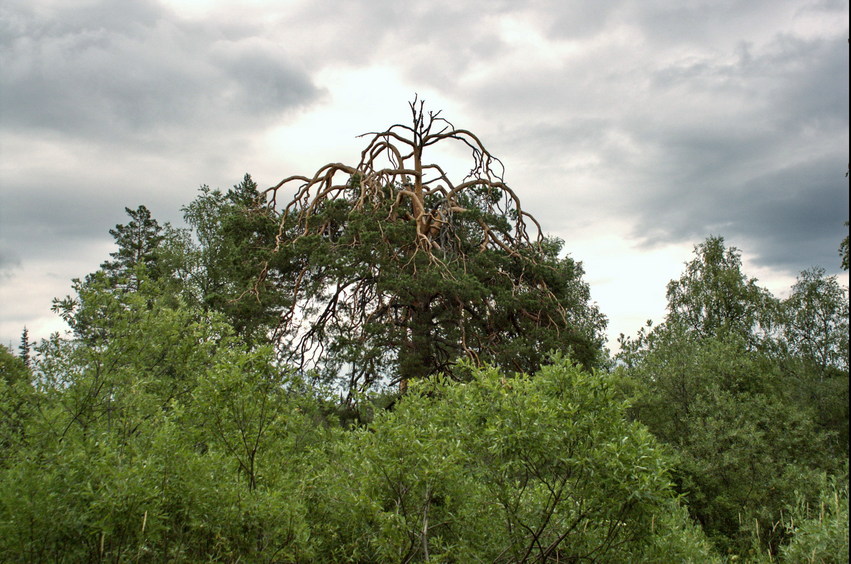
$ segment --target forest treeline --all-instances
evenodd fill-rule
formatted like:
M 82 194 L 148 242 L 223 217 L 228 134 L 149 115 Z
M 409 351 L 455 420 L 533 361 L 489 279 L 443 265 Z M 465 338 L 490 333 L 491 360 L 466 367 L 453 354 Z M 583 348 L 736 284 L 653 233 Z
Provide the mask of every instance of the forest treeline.
M 502 179 L 499 164 L 474 135 L 412 104 L 413 126 L 395 126 L 372 137 L 357 167 L 335 163 L 262 192 L 249 175 L 227 192 L 203 187 L 184 211 L 185 229 L 158 222 L 146 207 L 127 208 L 128 221 L 110 230 L 117 248 L 99 270 L 73 282 L 73 294 L 54 302 L 71 332 L 31 344 L 25 330 L 18 352 L 0 346 L 0 561 L 17 562 L 833 562 L 848 562 L 848 293 L 819 267 L 802 272 L 786 298 L 778 299 L 742 271 L 740 252 L 714 235 L 699 243 L 680 277 L 667 285 L 668 315 L 621 340 L 615 356 L 604 348 L 605 318 L 591 301 L 580 263 L 562 255 L 562 242 L 545 236 Z M 448 141 L 460 142 L 473 152 L 471 175 L 457 183 L 423 158 L 423 148 Z M 293 198 L 278 203 L 278 193 L 295 186 Z

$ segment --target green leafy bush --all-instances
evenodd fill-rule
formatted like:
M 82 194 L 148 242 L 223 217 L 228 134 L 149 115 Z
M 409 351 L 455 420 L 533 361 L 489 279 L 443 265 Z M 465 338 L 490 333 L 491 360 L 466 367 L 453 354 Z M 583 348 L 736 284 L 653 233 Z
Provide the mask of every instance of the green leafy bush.
M 667 473 L 667 460 L 644 426 L 626 421 L 623 404 L 615 399 L 606 375 L 588 373 L 563 359 L 533 375 L 507 379 L 496 370 L 473 370 L 471 380 L 462 384 L 443 381 L 417 383 L 392 412 L 381 413 L 369 428 L 342 435 L 322 452 L 324 467 L 304 484 L 316 551 L 336 561 L 489 561 L 496 562 L 593 560 L 605 562 L 667 561 L 668 555 L 681 553 L 687 561 L 711 560 L 706 542 L 678 506 Z
M 792 536 L 791 541 L 782 550 L 783 560 L 788 562 L 837 564 L 849 562 L 849 526 L 848 511 L 849 507 L 848 486 L 847 478 L 843 481 L 831 484 L 825 479 L 819 496 L 815 503 L 810 503 L 803 495 L 798 495 L 785 521 L 788 531 Z

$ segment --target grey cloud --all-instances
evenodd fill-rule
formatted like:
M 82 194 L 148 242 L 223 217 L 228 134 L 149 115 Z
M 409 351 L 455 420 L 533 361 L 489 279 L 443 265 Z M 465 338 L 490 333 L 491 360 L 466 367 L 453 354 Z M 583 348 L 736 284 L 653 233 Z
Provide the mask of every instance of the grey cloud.
M 830 40 L 812 41 L 807 42 L 788 37 L 779 37 L 778 65 L 784 65 L 783 82 L 768 94 L 770 103 L 779 111 L 777 117 L 787 129 L 798 130 L 802 128 L 839 128 L 847 131 L 849 114 L 848 45 L 846 37 L 838 36 Z
M 38 190 L 37 179 L 10 188 L 3 200 L 10 218 L 3 232 L 3 236 L 27 251 L 27 256 L 55 252 L 55 248 L 67 245 L 71 246 L 83 240 L 103 238 L 107 231 L 115 222 L 110 223 L 110 217 L 118 217 L 127 203 L 128 194 L 101 190 L 99 194 L 83 185 L 65 191 L 52 193 L 46 198 L 43 190 Z
M 20 2 L 7 8 L 8 22 L 1 31 L 4 48 L 0 60 L 4 69 L 0 84 L 0 109 L 3 128 L 51 130 L 89 138 L 122 139 L 186 130 L 189 125 L 206 131 L 226 128 L 249 129 L 260 119 L 271 118 L 288 109 L 311 101 L 319 94 L 307 75 L 273 45 L 253 44 L 225 24 L 184 22 L 155 3 L 139 0 L 117 3 L 101 0 L 82 10 L 68 8 L 47 11 Z
M 661 93 L 681 87 L 695 96 L 713 95 L 727 97 L 737 97 L 742 101 L 741 109 L 758 104 L 766 111 L 764 118 L 780 124 L 808 123 L 814 120 L 832 122 L 848 120 L 847 41 L 842 37 L 804 39 L 787 34 L 778 34 L 767 44 L 758 48 L 747 42 L 740 42 L 736 49 L 736 60 L 719 62 L 707 56 L 659 68 L 652 74 L 651 85 Z
M 562 120 L 556 123 L 539 121 L 506 131 L 495 140 L 500 146 L 509 143 L 513 152 L 531 159 L 541 159 L 545 161 L 567 164 L 576 152 L 590 150 L 597 151 L 604 146 L 606 130 L 614 126 L 610 121 L 599 117 L 590 116 L 586 117 L 580 116 Z
M 135 207 L 126 194 L 115 194 L 103 193 L 97 196 L 91 195 L 53 194 L 48 202 L 39 194 L 18 192 L 3 200 L 16 219 L 8 223 L 2 234 L 4 244 L 13 247 L 18 255 L 26 259 L 27 264 L 37 261 L 76 255 L 83 248 L 111 240 L 107 230 L 124 220 L 124 206 Z M 76 275 L 86 274 L 81 272 Z
M 680 140 L 683 145 L 675 146 L 672 138 L 666 147 L 673 162 L 682 164 L 657 171 L 655 186 L 648 175 L 636 184 L 640 189 L 627 198 L 631 205 L 636 223 L 634 235 L 647 243 L 698 241 L 710 234 L 744 237 L 752 247 L 746 249 L 761 264 L 795 272 L 817 263 L 829 269 L 836 266 L 835 249 L 839 242 L 842 223 L 847 218 L 848 191 L 843 182 L 845 156 L 838 150 L 829 151 L 826 156 L 802 159 L 776 169 L 770 162 L 764 140 L 708 137 L 704 139 Z M 788 148 L 775 146 L 777 150 L 787 152 Z
M 0 280 L 12 277 L 15 269 L 19 267 L 21 263 L 20 254 L 4 244 L 0 244 Z
M 481 0 L 461 2 L 449 0 L 413 3 L 402 3 L 392 0 L 377 0 L 369 3 L 368 10 L 361 4 L 343 0 L 318 0 L 309 3 L 296 15 L 291 14 L 281 19 L 280 26 L 299 46 L 299 50 L 310 66 L 336 64 L 366 66 L 373 64 L 389 65 L 403 72 L 413 84 L 431 85 L 446 93 L 455 91 L 459 77 L 474 70 L 481 63 L 497 59 L 507 49 L 496 33 L 496 18 L 507 14 L 522 13 L 525 8 L 508 0 L 491 1 Z
M 370 3 L 370 8 L 366 9 L 360 4 L 343 0 L 316 0 L 306 3 L 298 13 L 288 13 L 280 18 L 276 26 L 299 46 L 300 52 L 310 65 L 334 63 L 363 64 L 368 63 L 378 50 L 383 46 L 385 38 L 400 28 L 406 28 L 408 5 L 392 0 L 376 0 Z
M 638 22 L 649 41 L 629 47 L 613 41 L 565 60 L 561 76 L 530 67 L 510 76 L 503 74 L 475 85 L 469 106 L 495 115 L 495 121 L 515 124 L 497 143 L 505 153 L 541 160 L 536 173 L 551 186 L 548 197 L 574 201 L 572 216 L 594 218 L 616 217 L 634 224 L 633 236 L 647 244 L 698 242 L 710 234 L 741 238 L 750 247 L 743 249 L 760 264 L 794 272 L 818 263 L 829 269 L 837 267 L 836 253 L 848 204 L 847 186 L 842 187 L 848 140 L 848 67 L 846 34 L 801 37 L 786 27 L 769 22 L 751 36 L 741 31 L 761 13 L 770 20 L 772 11 L 763 4 L 727 2 L 711 6 L 681 4 L 660 21 L 651 16 L 671 10 L 669 3 L 652 9 Z M 591 156 L 587 174 L 595 176 L 597 193 L 576 186 L 564 188 L 550 170 L 554 165 L 568 171 L 573 160 Z M 627 3 L 600 17 L 623 19 Z M 741 7 L 743 20 L 722 26 Z M 703 44 L 703 37 L 712 35 L 711 45 Z
M 16 20 L 27 29 L 27 34 L 37 40 L 53 37 L 62 37 L 71 34 L 81 34 L 93 37 L 99 32 L 127 34 L 140 37 L 145 36 L 145 30 L 167 16 L 166 10 L 157 2 L 150 0 L 136 0 L 121 3 L 97 2 L 78 2 L 72 7 L 61 3 L 43 4 L 12 0 L 11 4 L 23 18 Z
M 475 74 L 483 65 L 498 64 L 511 48 L 500 35 L 500 20 L 523 20 L 551 39 L 585 39 L 601 32 L 624 0 L 604 0 L 592 3 L 562 2 L 555 0 L 535 0 L 519 3 L 508 0 L 476 0 L 468 1 L 444 0 L 407 4 L 386 0 L 371 2 L 369 8 L 344 0 L 317 0 L 308 4 L 296 15 L 290 14 L 280 20 L 279 26 L 296 41 L 309 64 L 327 64 L 332 63 L 354 65 L 385 64 L 400 69 L 412 83 L 432 86 L 440 91 L 467 96 L 459 90 L 460 83 L 470 74 Z M 528 62 L 533 70 L 536 62 L 533 55 Z M 513 75 L 513 80 L 523 80 Z
M 580 39 L 587 38 L 603 31 L 608 23 L 614 19 L 621 10 L 625 0 L 598 0 L 594 2 L 565 2 L 558 0 L 551 0 L 544 3 L 540 10 L 540 19 L 542 27 L 550 37 L 561 39 Z
M 225 91 L 226 96 L 223 102 L 229 108 L 233 107 L 250 116 L 265 117 L 301 104 L 317 94 L 308 81 L 271 50 L 250 46 L 246 48 L 239 48 L 228 44 L 216 58 L 221 61 L 221 68 L 232 78 L 231 91 Z M 233 103 L 228 103 L 231 98 Z
M 681 240 L 713 227 L 753 236 L 760 247 L 751 251 L 774 263 L 783 262 L 772 241 L 811 241 L 813 247 L 823 244 L 819 234 L 837 221 L 835 212 L 837 193 L 831 199 L 828 178 L 846 158 L 841 145 L 847 145 L 847 68 L 829 40 L 806 41 L 780 37 L 759 54 L 741 57 L 736 65 L 695 64 L 687 68 L 661 70 L 654 82 L 661 98 L 667 90 L 683 85 L 686 99 L 691 95 L 698 101 L 710 91 L 717 106 L 731 108 L 728 114 L 716 112 L 712 121 L 686 118 L 687 107 L 670 109 L 684 113 L 684 124 L 670 123 L 660 129 L 657 124 L 636 125 L 638 137 L 655 146 L 657 158 L 646 164 L 646 178 L 664 178 L 662 186 L 646 186 L 649 193 L 644 199 L 631 199 L 639 211 L 637 232 L 648 234 L 647 240 Z M 754 200 L 754 188 L 768 185 L 773 188 Z M 697 101 L 693 110 L 699 114 L 707 102 Z M 794 253 L 787 253 L 787 267 L 795 262 Z M 809 189 L 815 178 L 822 189 Z M 746 201 L 756 202 L 750 207 L 745 206 Z
M 76 254 L 76 250 L 111 241 L 108 230 L 118 223 L 126 222 L 124 208 L 145 204 L 160 223 L 168 221 L 179 224 L 181 219 L 180 206 L 189 203 L 195 195 L 198 184 L 206 180 L 215 185 L 215 179 L 224 176 L 212 167 L 201 171 L 189 164 L 178 162 L 170 164 L 150 159 L 137 159 L 118 150 L 111 151 L 113 162 L 97 162 L 111 157 L 109 150 L 75 154 L 66 167 L 59 163 L 45 164 L 42 172 L 27 170 L 13 176 L 3 176 L 3 187 L 0 244 L 14 249 L 24 262 Z
M 834 12 L 840 12 L 848 7 L 847 1 L 839 0 L 817 0 L 806 7 L 810 10 L 817 11 L 823 10 Z
M 707 48 L 728 43 L 731 38 L 738 40 L 757 37 L 762 33 L 773 28 L 777 21 L 781 21 L 787 11 L 800 9 L 802 3 L 797 0 L 725 0 L 708 2 L 704 0 L 675 2 L 663 0 L 631 0 L 623 13 L 624 20 L 632 22 L 643 30 L 645 42 L 656 47 L 671 49 L 695 46 Z
M 768 173 L 743 185 L 737 196 L 729 202 L 728 216 L 735 223 L 732 233 L 754 243 L 755 259 L 758 264 L 776 266 L 791 272 L 798 272 L 810 266 L 821 266 L 830 271 L 838 270 L 839 263 L 837 249 L 845 229 L 843 224 L 848 218 L 849 197 L 847 183 L 837 159 L 818 159 L 782 170 Z

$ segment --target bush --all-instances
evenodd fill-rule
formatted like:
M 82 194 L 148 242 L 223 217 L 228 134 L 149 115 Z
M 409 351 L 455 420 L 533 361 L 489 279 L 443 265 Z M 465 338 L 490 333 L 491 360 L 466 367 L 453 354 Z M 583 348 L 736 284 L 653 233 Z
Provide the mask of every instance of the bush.
M 824 486 L 816 503 L 811 505 L 803 496 L 797 496 L 795 505 L 790 508 L 790 513 L 786 520 L 787 531 L 792 535 L 791 541 L 783 547 L 781 553 L 785 561 L 805 563 L 849 563 L 849 524 L 848 513 L 849 505 L 847 477 L 840 483 L 829 484 L 825 478 Z
M 473 370 L 472 380 L 463 384 L 444 381 L 417 383 L 392 412 L 379 413 L 371 427 L 340 435 L 336 441 L 317 454 L 325 459 L 317 475 L 305 484 L 315 551 L 335 561 L 484 561 L 505 562 L 592 559 L 603 562 L 666 561 L 671 554 L 702 563 L 711 559 L 706 541 L 679 507 L 669 481 L 666 457 L 644 427 L 625 420 L 623 403 L 615 400 L 606 375 L 588 373 L 560 358 L 536 375 L 507 379 L 495 370 Z

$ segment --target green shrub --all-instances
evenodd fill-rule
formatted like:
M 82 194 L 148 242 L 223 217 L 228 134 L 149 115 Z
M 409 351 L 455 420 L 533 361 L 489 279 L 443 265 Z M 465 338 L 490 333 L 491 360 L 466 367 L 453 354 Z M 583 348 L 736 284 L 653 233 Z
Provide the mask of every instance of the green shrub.
M 317 474 L 304 483 L 315 553 L 340 562 L 372 561 L 505 562 L 593 559 L 600 562 L 668 561 L 669 555 L 681 555 L 685 561 L 705 562 L 712 559 L 706 541 L 678 505 L 669 480 L 666 458 L 644 426 L 626 421 L 623 403 L 615 400 L 606 375 L 588 373 L 561 359 L 532 376 L 507 379 L 495 370 L 474 370 L 470 382 L 422 382 L 415 384 L 393 411 L 379 414 L 369 428 L 340 434 L 335 442 L 315 454 L 325 460 Z
M 787 528 L 792 537 L 789 543 L 782 548 L 783 560 L 788 562 L 837 564 L 849 562 L 849 523 L 848 514 L 849 504 L 847 477 L 843 483 L 825 484 L 816 503 L 810 503 L 804 497 L 799 495 L 786 520 Z

